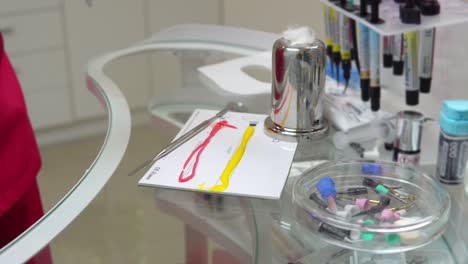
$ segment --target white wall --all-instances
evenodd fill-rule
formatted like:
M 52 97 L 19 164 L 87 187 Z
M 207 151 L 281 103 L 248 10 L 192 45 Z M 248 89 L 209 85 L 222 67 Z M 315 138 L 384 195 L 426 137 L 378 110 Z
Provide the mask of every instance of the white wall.
M 234 1 L 224 0 L 224 23 L 228 25 L 251 28 L 271 32 L 281 32 L 291 25 L 309 25 L 315 30 L 319 37 L 324 38 L 324 28 L 321 3 L 317 0 L 297 0 L 291 1 L 269 0 L 240 0 Z

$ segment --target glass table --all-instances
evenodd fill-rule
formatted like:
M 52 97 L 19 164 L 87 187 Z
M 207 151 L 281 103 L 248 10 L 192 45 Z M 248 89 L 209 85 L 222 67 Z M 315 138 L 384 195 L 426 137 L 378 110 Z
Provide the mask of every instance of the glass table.
M 250 112 L 268 113 L 269 94 L 228 94 L 199 78 L 196 70 L 198 66 L 268 50 L 276 35 L 267 33 L 231 28 L 196 25 L 186 25 L 168 29 L 143 42 L 125 49 L 106 54 L 91 61 L 88 69 L 87 86 L 106 110 L 108 118 L 107 134 L 95 159 L 77 182 L 47 214 L 14 241 L 0 250 L 0 263 L 18 263 L 26 261 L 46 245 L 50 244 L 56 261 L 70 263 L 255 263 L 400 263 L 385 256 L 368 254 L 357 262 L 351 251 L 325 244 L 296 223 L 291 208 L 291 193 L 293 184 L 302 173 L 326 160 L 357 159 L 358 155 L 351 149 L 337 151 L 328 137 L 317 141 L 301 140 L 282 196 L 279 201 L 227 196 L 137 186 L 139 176 L 127 177 L 128 173 L 139 164 L 159 151 L 170 142 L 192 111 L 197 108 L 221 109 L 230 100 L 245 102 Z M 465 245 L 458 238 L 466 234 L 457 234 L 457 230 L 463 230 L 464 206 L 459 201 L 453 230 L 427 246 L 406 254 L 406 263 L 458 263 L 465 257 Z M 142 67 L 150 63 L 162 73 L 149 72 L 149 84 L 156 92 L 147 109 L 134 109 L 130 111 L 126 100 L 141 83 L 130 83 L 129 76 L 141 74 Z M 135 64 L 124 74 L 117 69 L 124 64 Z M 169 68 L 181 70 L 180 76 L 169 73 Z M 160 87 L 167 79 L 171 76 L 168 86 Z

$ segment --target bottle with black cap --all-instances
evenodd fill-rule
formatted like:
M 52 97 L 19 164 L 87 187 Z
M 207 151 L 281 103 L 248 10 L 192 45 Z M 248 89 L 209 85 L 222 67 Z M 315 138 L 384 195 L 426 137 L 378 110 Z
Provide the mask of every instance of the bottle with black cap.
M 418 5 L 422 15 L 427 16 L 431 16 L 438 15 L 440 12 L 440 5 L 438 1 L 436 0 L 420 0 Z
M 403 47 L 404 43 L 403 40 L 403 36 L 402 34 L 398 34 L 394 36 L 393 37 L 393 43 L 392 47 L 393 59 L 393 75 L 397 75 L 398 76 L 403 75 L 403 67 L 404 63 L 403 61 L 404 51 Z
M 359 22 L 359 29 L 360 33 L 359 35 L 360 39 L 359 44 L 359 52 L 358 52 L 360 64 L 360 77 L 361 95 L 361 99 L 365 102 L 369 100 L 370 74 L 370 59 L 369 36 L 369 28 L 363 24 Z
M 381 24 L 385 22 L 385 21 L 380 18 L 379 15 L 379 10 L 380 0 L 370 0 L 371 8 L 371 15 L 369 19 L 369 22 L 373 24 Z
M 439 148 L 436 173 L 442 183 L 449 184 L 458 184 L 463 185 L 467 167 L 466 165 L 468 160 L 468 100 L 448 100 L 443 102 L 442 110 L 440 114 L 440 125 Z
M 405 2 L 407 3 L 400 6 L 400 19 L 402 23 L 407 24 L 420 24 L 421 22 L 421 13 L 419 9 L 416 5 L 414 1 L 415 0 L 408 0 Z
M 332 8 L 330 11 L 331 22 L 331 29 L 333 42 L 332 49 L 332 55 L 333 63 L 335 67 L 335 76 L 338 83 L 339 83 L 339 68 L 341 61 L 341 57 L 340 36 L 340 16 L 343 16 Z
M 380 98 L 381 94 L 380 81 L 380 35 L 375 31 L 370 29 L 369 33 L 370 65 L 370 82 L 369 95 L 371 102 L 371 111 L 378 111 L 380 108 Z
M 406 164 L 418 165 L 420 160 L 421 144 L 422 133 L 423 127 L 425 120 L 424 116 L 420 113 L 415 111 L 402 111 L 397 114 L 397 128 L 395 141 L 394 146 L 394 150 L 393 161 L 401 163 Z
M 347 7 L 346 6 L 346 0 L 340 0 L 340 6 L 343 8 Z
M 340 0 L 340 7 L 348 11 L 354 11 L 354 7 L 353 3 L 350 3 L 353 1 L 349 1 L 349 2 L 346 0 Z
M 340 43 L 341 59 L 343 71 L 343 75 L 345 80 L 345 92 L 348 87 L 350 77 L 351 65 L 351 51 L 353 42 L 352 38 L 352 34 L 350 33 L 351 29 L 350 27 L 351 23 L 349 18 L 343 15 L 340 18 Z
M 405 85 L 406 93 L 406 104 L 413 106 L 419 104 L 419 88 L 418 65 L 418 32 L 405 32 L 404 35 L 404 62 Z
M 325 25 L 326 45 L 326 52 L 328 59 L 329 57 L 329 62 L 333 70 L 333 59 L 332 54 L 333 40 L 332 25 L 330 11 L 330 7 L 327 7 L 324 3 L 322 7 L 323 9 L 323 13 L 325 21 Z
M 432 76 L 433 66 L 433 61 L 435 37 L 435 27 L 430 29 L 424 29 L 419 32 L 419 60 L 418 65 L 419 71 L 419 75 L 420 93 L 428 93 L 430 92 Z
M 383 64 L 384 68 L 391 68 L 393 65 L 393 57 L 392 53 L 393 49 L 393 36 L 383 36 Z
M 361 17 L 365 17 L 363 18 L 367 17 L 368 13 L 367 11 L 367 7 L 368 1 L 366 0 L 361 0 L 360 3 L 360 7 L 359 16 Z
M 350 35 L 351 33 L 352 42 L 351 57 L 354 62 L 359 73 L 360 73 L 360 63 L 358 53 L 358 45 L 357 32 L 357 28 L 356 21 L 352 19 L 350 19 L 350 24 L 351 30 Z

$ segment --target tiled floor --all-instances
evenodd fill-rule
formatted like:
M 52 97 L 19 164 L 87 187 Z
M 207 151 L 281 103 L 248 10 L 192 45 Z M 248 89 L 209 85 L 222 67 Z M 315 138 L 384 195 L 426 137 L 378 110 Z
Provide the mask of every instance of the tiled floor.
M 182 263 L 184 259 L 183 223 L 157 209 L 154 197 L 155 189 L 137 187 L 138 177 L 127 177 L 126 173 L 139 163 L 152 155 L 170 141 L 171 135 L 155 134 L 155 130 L 147 127 L 142 127 L 133 130 L 129 147 L 120 167 L 105 187 L 89 206 L 82 212 L 80 216 L 51 243 L 53 256 L 55 263 Z M 47 146 L 42 148 L 43 167 L 39 176 L 39 182 L 45 208 L 50 209 L 77 181 L 91 163 L 103 142 L 103 135 L 73 142 Z

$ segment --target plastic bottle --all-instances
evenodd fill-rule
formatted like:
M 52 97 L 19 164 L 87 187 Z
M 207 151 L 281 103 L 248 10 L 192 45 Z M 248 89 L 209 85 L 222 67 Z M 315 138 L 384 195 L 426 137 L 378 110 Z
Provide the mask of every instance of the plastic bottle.
M 447 184 L 458 184 L 463 183 L 466 167 L 468 155 L 468 100 L 453 100 L 449 101 L 444 101 L 440 115 L 440 126 L 439 149 L 437 163 L 437 172 L 440 182 Z

